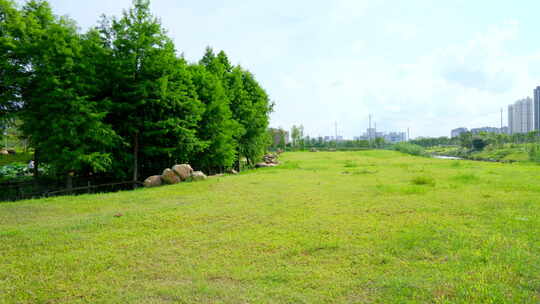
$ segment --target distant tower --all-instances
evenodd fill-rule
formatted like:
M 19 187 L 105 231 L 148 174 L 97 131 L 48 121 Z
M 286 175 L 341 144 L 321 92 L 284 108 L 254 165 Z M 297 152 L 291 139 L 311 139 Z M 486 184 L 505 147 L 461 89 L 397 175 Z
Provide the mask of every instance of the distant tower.
M 534 119 L 533 117 L 534 125 L 533 123 L 534 130 L 540 130 L 540 86 L 537 86 L 534 90 L 533 110 L 534 114 Z
M 508 106 L 508 121 L 510 134 L 523 133 L 527 133 L 533 131 L 535 128 L 534 119 L 533 100 L 529 97 L 516 101 L 514 104 Z

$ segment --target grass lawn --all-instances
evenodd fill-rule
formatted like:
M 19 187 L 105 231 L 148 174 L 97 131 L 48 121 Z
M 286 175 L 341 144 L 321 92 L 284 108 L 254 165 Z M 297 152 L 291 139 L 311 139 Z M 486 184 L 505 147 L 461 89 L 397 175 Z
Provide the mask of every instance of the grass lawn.
M 526 164 L 508 164 L 442 160 L 409 156 L 389 151 L 288 153 L 283 156 L 284 165 L 200 182 L 120 193 L 56 198 L 0 204 L 0 303 L 539 303 L 540 297 L 540 166 Z

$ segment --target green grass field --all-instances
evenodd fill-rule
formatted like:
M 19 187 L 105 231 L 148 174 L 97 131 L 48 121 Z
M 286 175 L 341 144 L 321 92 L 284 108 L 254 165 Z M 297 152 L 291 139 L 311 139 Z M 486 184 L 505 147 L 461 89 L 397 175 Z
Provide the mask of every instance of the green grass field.
M 441 160 L 409 156 L 389 151 L 289 153 L 282 157 L 283 165 L 200 182 L 120 193 L 55 198 L 0 204 L 0 303 L 539 303 L 540 297 L 540 166 Z

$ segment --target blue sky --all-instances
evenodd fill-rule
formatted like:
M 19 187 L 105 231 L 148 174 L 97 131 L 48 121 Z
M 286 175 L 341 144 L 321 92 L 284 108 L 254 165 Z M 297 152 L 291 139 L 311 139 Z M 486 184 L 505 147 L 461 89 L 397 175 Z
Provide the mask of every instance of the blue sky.
M 334 121 L 338 121 L 338 133 L 348 138 L 358 135 L 367 127 L 368 113 L 372 113 L 380 131 L 405 130 L 410 126 L 412 137 L 448 135 L 452 128 L 463 126 L 469 127 L 496 126 L 500 125 L 500 108 L 504 108 L 504 124 L 506 124 L 506 106 L 518 99 L 532 95 L 533 88 L 540 83 L 540 1 L 434 1 L 430 0 L 386 1 L 341 0 L 327 1 L 241 1 L 237 0 L 196 1 L 152 0 L 152 8 L 188 60 L 195 61 L 201 57 L 206 46 L 225 50 L 234 64 L 240 64 L 254 73 L 276 103 L 272 126 L 288 128 L 294 124 L 303 124 L 308 135 L 333 135 Z M 101 14 L 118 15 L 132 4 L 130 0 L 97 0 L 89 1 L 67 0 L 50 0 L 56 14 L 71 16 L 84 29 L 94 25 Z

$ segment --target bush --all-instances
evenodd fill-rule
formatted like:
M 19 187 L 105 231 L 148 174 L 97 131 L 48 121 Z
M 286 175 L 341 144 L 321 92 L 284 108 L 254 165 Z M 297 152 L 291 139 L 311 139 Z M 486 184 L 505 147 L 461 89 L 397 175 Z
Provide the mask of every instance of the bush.
M 2 166 L 0 168 L 0 178 L 11 178 L 20 176 L 24 176 L 25 174 L 29 173 L 29 170 L 26 164 L 22 163 L 13 163 L 8 165 Z
M 472 146 L 474 150 L 478 151 L 482 151 L 487 144 L 485 140 L 481 138 L 477 137 L 472 140 Z
M 529 160 L 535 162 L 540 163 L 540 145 L 536 144 L 533 144 L 529 146 L 528 151 Z
M 33 169 L 29 169 L 27 164 L 19 162 L 15 162 L 7 165 L 0 166 L 0 182 L 9 181 L 19 181 L 25 179 L 33 174 Z M 40 164 L 39 171 L 40 175 L 47 175 L 51 173 L 50 167 L 46 164 Z
M 421 146 L 414 144 L 403 142 L 404 143 L 399 143 L 394 146 L 394 149 L 400 152 L 413 155 L 421 156 L 425 156 L 426 154 L 424 148 Z
M 415 185 L 420 185 L 435 186 L 435 181 L 432 177 L 424 176 L 418 176 L 414 178 L 413 178 L 411 182 Z

